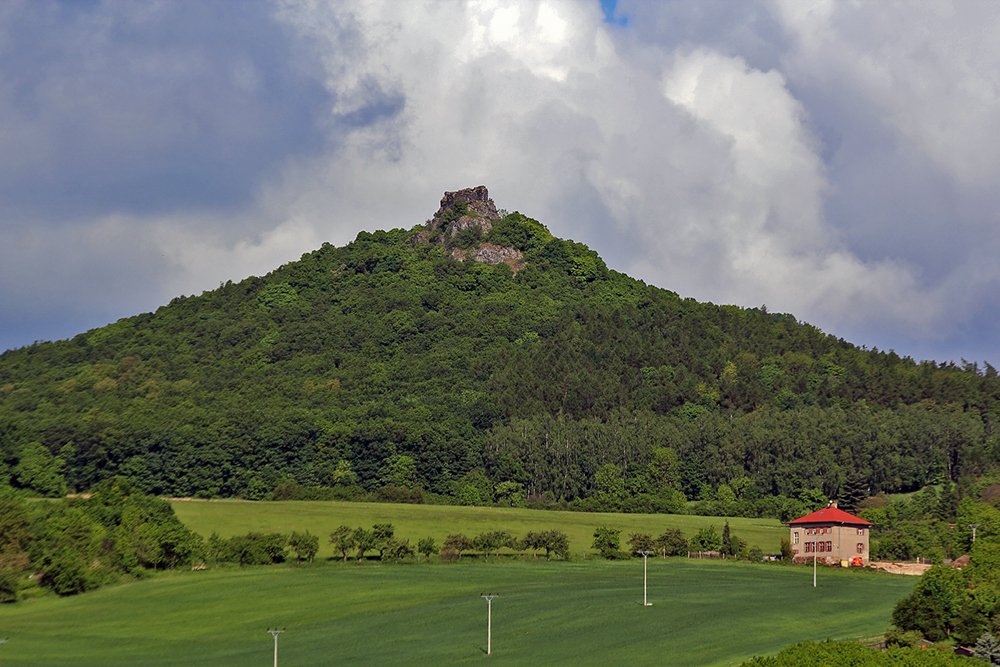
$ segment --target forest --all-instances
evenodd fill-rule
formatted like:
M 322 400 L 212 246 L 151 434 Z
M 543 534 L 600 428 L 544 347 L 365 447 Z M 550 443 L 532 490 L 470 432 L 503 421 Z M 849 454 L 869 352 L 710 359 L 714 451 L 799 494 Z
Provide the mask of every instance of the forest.
M 885 351 L 856 346 L 785 314 L 698 302 L 608 269 L 597 253 L 582 244 L 554 237 L 539 221 L 503 210 L 491 228 L 471 227 L 449 236 L 440 217 L 406 230 L 363 232 L 343 248 L 328 244 L 262 277 L 248 278 L 58 342 L 41 342 L 0 354 L 0 484 L 22 494 L 56 497 L 121 475 L 146 494 L 267 499 L 272 497 L 411 498 L 419 502 L 556 506 L 629 511 L 684 511 L 686 501 L 725 504 L 737 514 L 782 516 L 835 499 L 860 498 L 979 478 L 999 462 L 1000 379 L 991 364 L 919 362 Z M 522 264 L 465 262 L 461 252 L 490 245 L 520 252 Z

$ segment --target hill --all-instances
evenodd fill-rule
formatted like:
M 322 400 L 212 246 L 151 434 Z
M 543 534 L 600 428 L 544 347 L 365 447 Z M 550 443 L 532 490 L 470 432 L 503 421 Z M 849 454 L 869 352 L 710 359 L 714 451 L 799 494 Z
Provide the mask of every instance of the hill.
M 171 573 L 70 598 L 45 597 L 25 604 L 0 606 L 0 622 L 11 641 L 3 646 L 4 662 L 21 665 L 133 666 L 235 666 L 271 664 L 273 641 L 264 628 L 287 628 L 279 639 L 280 665 L 388 664 L 431 665 L 482 664 L 486 647 L 486 604 L 479 596 L 487 591 L 499 594 L 492 607 L 492 664 L 599 665 L 661 663 L 665 654 L 676 667 L 730 665 L 803 639 L 852 638 L 887 630 L 893 601 L 913 590 L 913 578 L 832 570 L 823 573 L 815 590 L 808 569 L 676 559 L 649 559 L 648 572 L 650 607 L 642 607 L 643 562 L 463 562 L 404 565 L 317 563 L 300 567 L 252 567 Z
M 593 249 L 555 237 L 539 222 L 516 212 L 497 211 L 484 187 L 447 193 L 434 217 L 410 229 L 363 233 L 343 248 L 328 244 L 262 277 L 251 277 L 63 341 L 40 343 L 0 354 L 0 483 L 46 496 L 83 490 L 112 475 L 124 475 L 147 492 L 182 496 L 266 498 L 277 488 L 385 489 L 392 498 L 411 488 L 466 504 L 564 502 L 590 509 L 679 510 L 685 497 L 710 499 L 721 513 L 789 513 L 833 497 L 852 502 L 873 493 L 907 491 L 981 472 L 1000 457 L 995 434 L 1000 383 L 993 367 L 942 365 L 856 347 L 786 314 L 695 302 L 610 270 Z

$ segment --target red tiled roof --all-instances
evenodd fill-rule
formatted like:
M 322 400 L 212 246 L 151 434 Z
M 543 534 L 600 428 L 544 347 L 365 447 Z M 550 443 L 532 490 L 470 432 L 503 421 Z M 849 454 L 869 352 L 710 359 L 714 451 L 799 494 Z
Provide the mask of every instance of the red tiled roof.
M 833 523 L 867 525 L 872 525 L 871 523 L 837 508 L 828 507 L 788 522 L 790 524 L 821 523 Z

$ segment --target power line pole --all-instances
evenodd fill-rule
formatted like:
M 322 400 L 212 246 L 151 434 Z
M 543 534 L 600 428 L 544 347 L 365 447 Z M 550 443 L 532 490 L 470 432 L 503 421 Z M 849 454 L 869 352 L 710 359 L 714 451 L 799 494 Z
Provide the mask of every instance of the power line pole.
M 645 607 L 652 606 L 652 604 L 647 602 L 647 564 L 648 556 L 654 552 L 648 551 L 637 551 L 637 553 L 643 556 L 644 560 L 644 597 L 643 606 Z
M 973 536 L 973 541 L 972 539 L 973 544 L 974 544 L 976 537 L 976 529 L 982 525 L 980 524 L 969 524 L 968 527 L 972 530 Z
M 277 667 L 278 663 L 278 635 L 286 631 L 284 629 L 269 629 L 266 631 L 273 636 L 274 640 L 274 667 Z
M 499 596 L 495 594 L 484 594 L 480 596 L 488 601 L 488 638 L 487 655 L 491 655 L 491 620 L 492 600 Z

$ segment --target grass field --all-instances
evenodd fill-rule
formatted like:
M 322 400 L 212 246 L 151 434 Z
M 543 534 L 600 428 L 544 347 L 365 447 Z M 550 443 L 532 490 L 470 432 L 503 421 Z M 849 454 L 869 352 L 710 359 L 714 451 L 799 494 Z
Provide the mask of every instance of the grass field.
M 725 519 L 685 515 L 600 514 L 499 508 L 328 502 L 173 501 L 172 505 L 181 521 L 193 530 L 206 537 L 214 531 L 225 537 L 256 531 L 290 532 L 307 530 L 321 537 L 318 558 L 332 557 L 334 553 L 328 542 L 330 533 L 339 525 L 371 527 L 374 523 L 393 523 L 397 536 L 409 539 L 414 546 L 419 538 L 430 536 L 440 545 L 449 533 L 463 533 L 470 537 L 489 530 L 505 529 L 520 537 L 530 530 L 562 529 L 569 536 L 572 558 L 581 558 L 584 548 L 590 550 L 594 529 L 601 524 L 621 529 L 623 546 L 630 532 L 646 532 L 656 536 L 668 528 L 681 528 L 688 538 L 704 527 L 714 524 L 720 535 Z M 732 533 L 769 553 L 778 553 L 780 538 L 788 536 L 788 529 L 774 519 L 731 518 L 730 523 Z
M 844 638 L 871 635 L 887 628 L 894 601 L 911 592 L 916 579 L 863 572 L 821 569 L 818 588 L 812 588 L 812 568 L 679 559 L 649 559 L 649 598 L 654 606 L 642 607 L 642 561 L 508 562 L 463 561 L 459 563 L 410 565 L 324 563 L 171 573 L 66 599 L 50 597 L 0 607 L 0 636 L 11 638 L 0 654 L 3 665 L 147 666 L 201 665 L 242 667 L 271 665 L 273 641 L 266 627 L 287 627 L 279 642 L 279 665 L 450 665 L 483 664 L 486 646 L 486 603 L 478 595 L 488 591 L 500 594 L 493 604 L 493 654 L 488 665 L 671 665 L 675 667 L 737 664 L 753 654 L 774 653 L 787 644 L 808 639 Z

